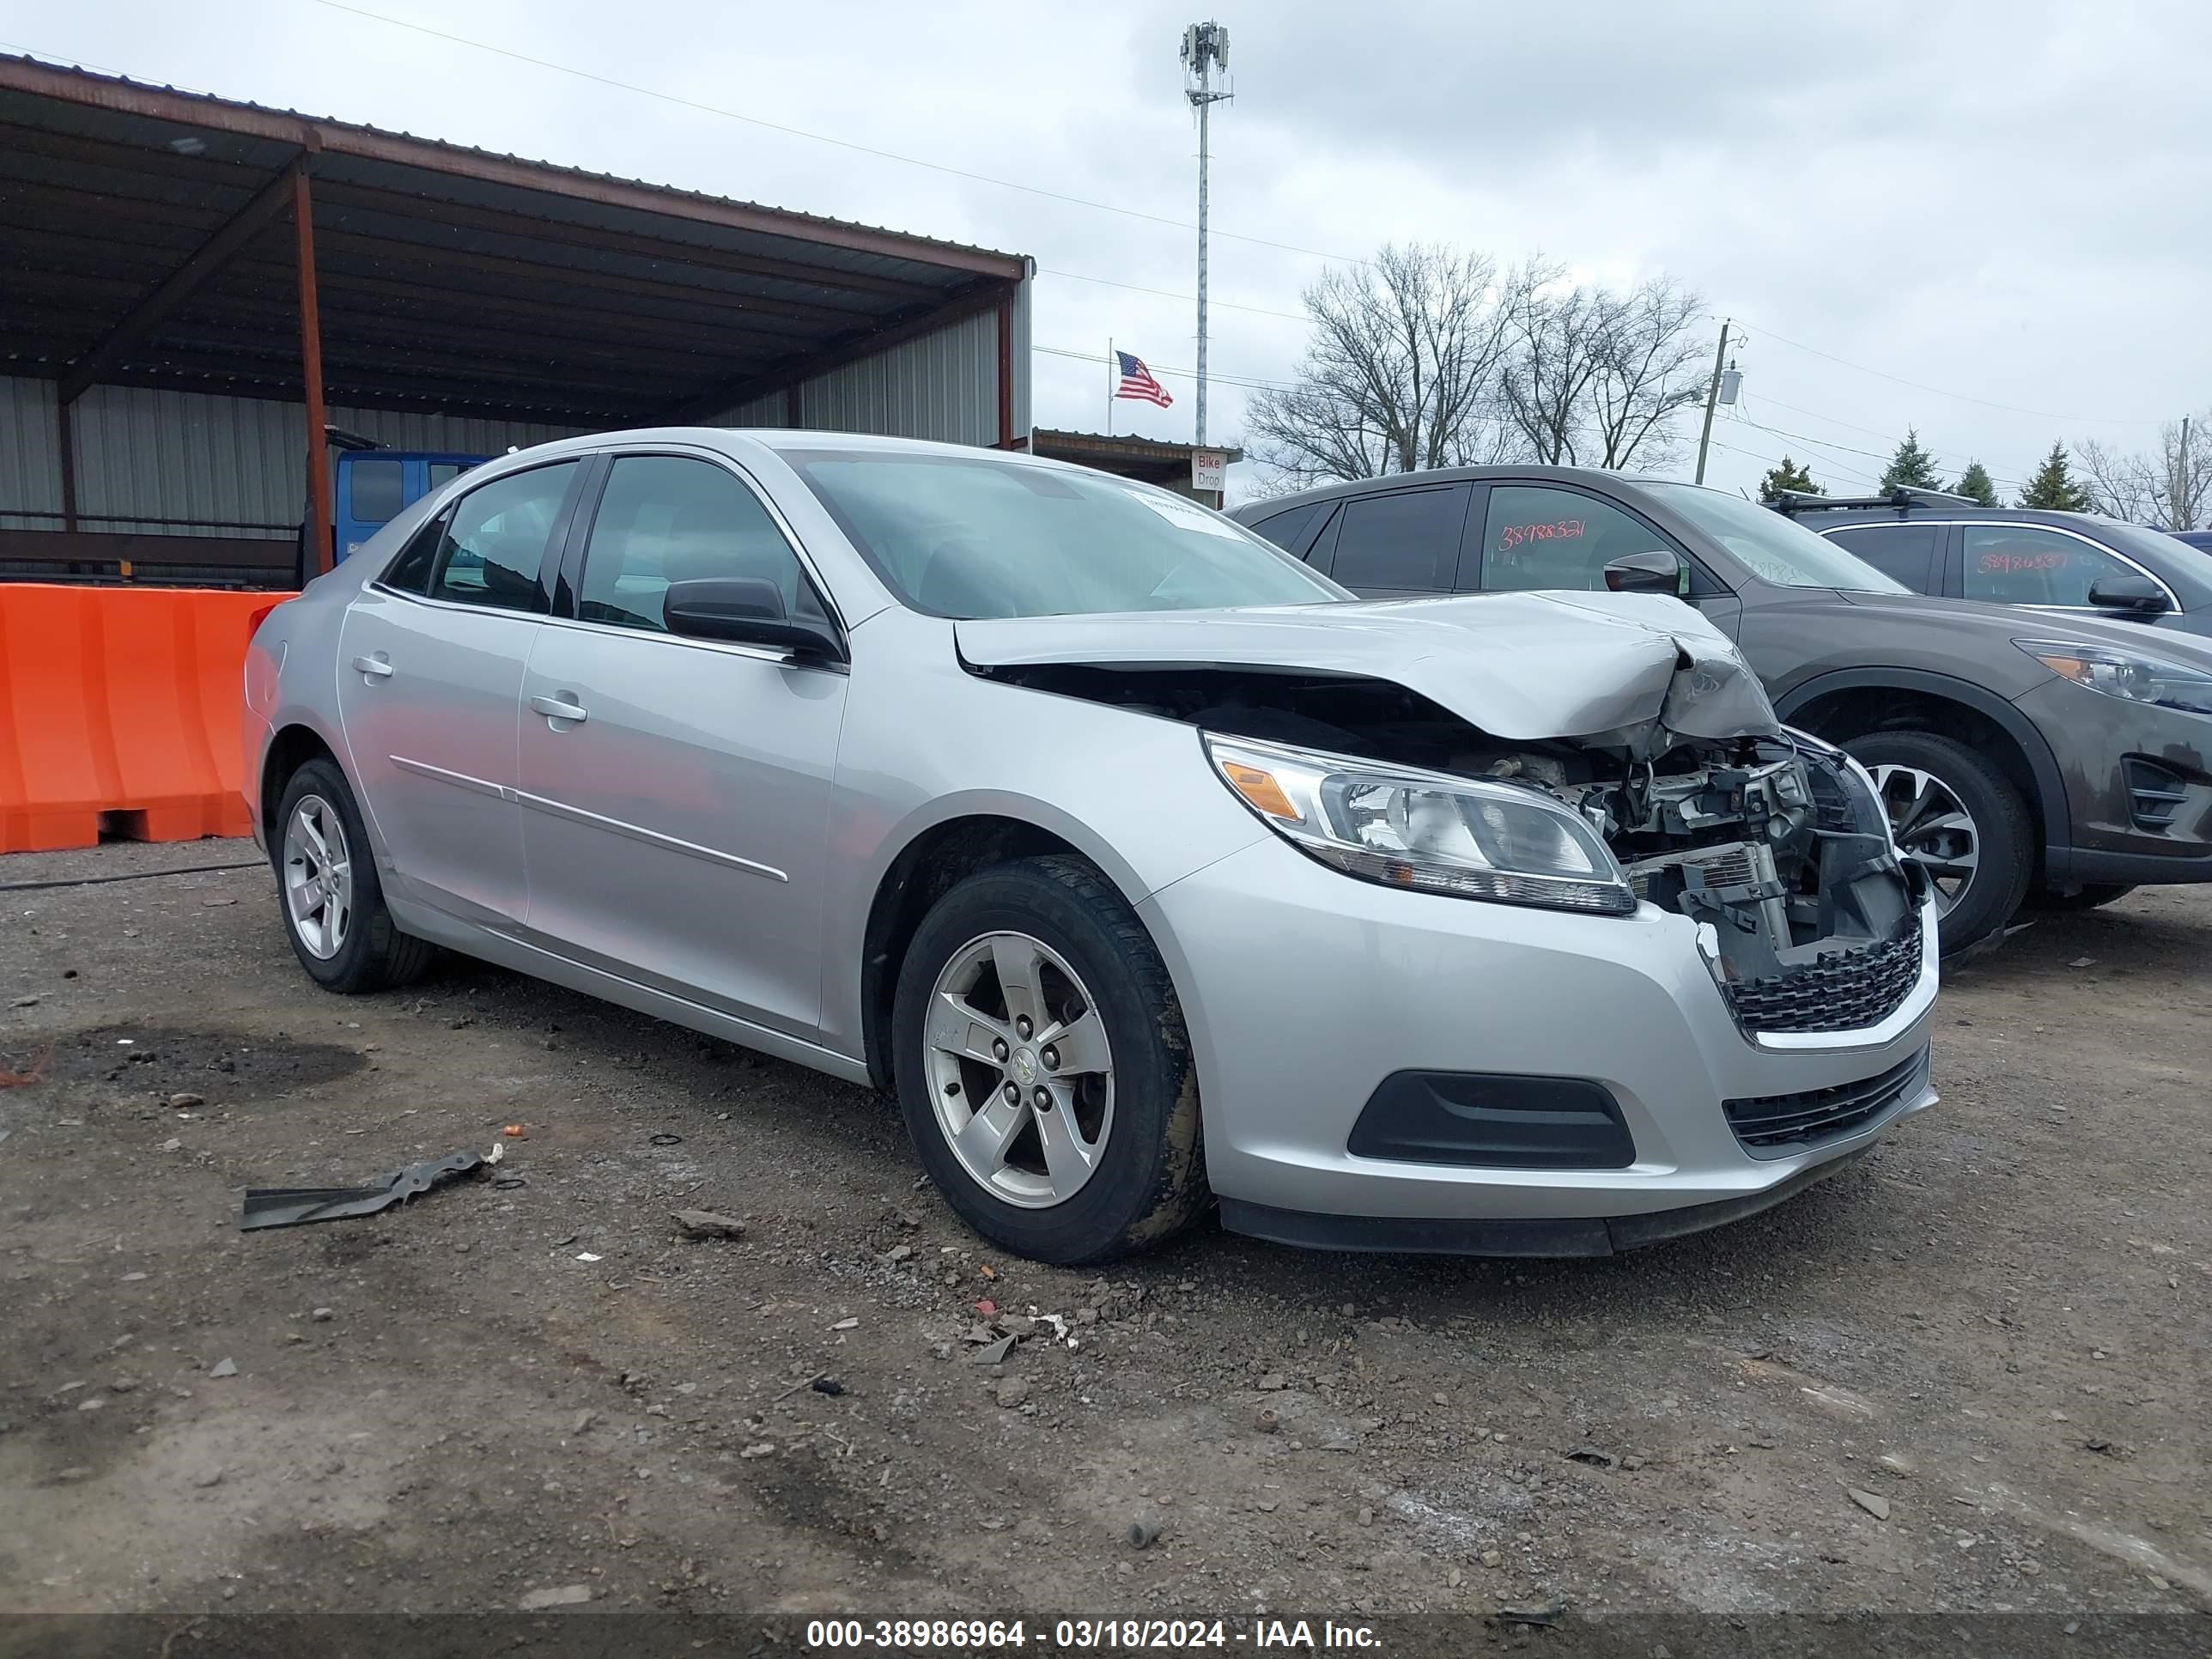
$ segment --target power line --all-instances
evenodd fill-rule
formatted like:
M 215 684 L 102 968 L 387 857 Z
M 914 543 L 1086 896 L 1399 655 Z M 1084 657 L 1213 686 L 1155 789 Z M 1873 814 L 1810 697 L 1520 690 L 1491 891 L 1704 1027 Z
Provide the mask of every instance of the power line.
M 2051 420 L 2079 423 L 2119 425 L 2159 425 L 2160 422 L 2134 417 L 2095 416 L 2039 410 L 1985 399 L 1909 380 L 1860 364 L 1791 339 L 1753 322 L 1746 322 L 1747 328 L 1756 329 L 1778 343 L 1870 375 L 1914 389 L 1984 407 Z
M 1845 421 L 1826 413 L 1789 404 L 1764 392 L 1747 393 L 1747 398 L 1753 395 L 1765 404 L 1880 439 L 1893 446 L 1902 441 L 1891 434 Z M 1972 464 L 1979 459 L 1976 455 L 1958 452 L 1930 452 L 1931 458 L 1940 462 Z M 2007 478 L 2004 482 L 2021 482 Z
M 1093 283 L 1189 303 L 1194 301 L 1194 296 L 1114 280 L 1040 266 L 1038 274 Z M 1210 298 L 1210 306 L 1299 322 L 1310 321 L 1304 313 L 1291 313 Z
M 1771 434 L 1853 455 L 1887 463 L 1893 456 L 1839 444 L 1812 435 L 1771 427 L 1739 413 L 1737 419 L 1742 423 Z M 1990 474 L 1991 482 L 2025 488 L 2024 480 Z M 1931 459 L 1941 460 L 1947 458 L 1931 453 Z
M 315 0 L 325 7 L 697 112 L 745 123 L 789 136 L 965 179 L 1171 228 L 1195 231 L 1194 222 L 1080 197 L 801 129 L 569 65 L 335 0 Z M 1237 241 L 1329 260 L 1344 260 L 1346 257 L 1265 238 L 1217 230 L 1212 234 Z

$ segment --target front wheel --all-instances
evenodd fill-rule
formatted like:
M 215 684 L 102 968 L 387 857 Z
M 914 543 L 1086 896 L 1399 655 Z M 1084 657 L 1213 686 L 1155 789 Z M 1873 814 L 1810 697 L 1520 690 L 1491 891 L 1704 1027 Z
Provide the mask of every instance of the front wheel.
M 895 1004 L 895 1071 L 902 1109 L 922 1165 L 948 1202 L 975 1231 L 1022 1255 L 1060 1264 L 1106 1261 L 1159 1243 L 1194 1220 L 1206 1201 L 1195 1070 L 1178 1001 L 1156 948 L 1134 912 L 1096 869 L 1079 858 L 1054 856 L 1005 864 L 967 878 L 942 897 L 918 928 L 901 969 Z
M 2019 793 L 1998 767 L 1980 753 L 1951 738 L 1921 731 L 1884 731 L 1869 734 L 1844 745 L 1872 775 L 1900 851 L 1921 862 L 1929 875 L 1939 919 L 1942 951 L 1954 955 L 1997 933 L 2019 908 L 2033 870 L 2033 823 Z

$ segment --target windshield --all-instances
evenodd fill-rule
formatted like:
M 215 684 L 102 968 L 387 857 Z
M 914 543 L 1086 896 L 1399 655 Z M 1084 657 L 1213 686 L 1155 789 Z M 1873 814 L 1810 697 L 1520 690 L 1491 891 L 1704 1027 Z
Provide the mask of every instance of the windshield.
M 785 456 L 886 585 L 911 609 L 961 619 L 1316 603 L 1344 599 L 1350 595 L 1224 516 L 1187 498 L 1100 474 L 978 457 L 847 451 L 787 452 Z
M 1711 536 L 1760 580 L 1784 586 L 1830 588 L 1881 593 L 1905 593 L 1911 590 L 1817 533 L 1772 510 L 1717 489 L 1677 483 L 1645 482 L 1642 487 L 1653 492 L 1659 501 Z

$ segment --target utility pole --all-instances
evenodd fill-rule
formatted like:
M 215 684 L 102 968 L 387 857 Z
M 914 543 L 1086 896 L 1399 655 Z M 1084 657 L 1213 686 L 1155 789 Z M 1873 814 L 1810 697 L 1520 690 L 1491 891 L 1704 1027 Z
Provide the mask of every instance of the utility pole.
M 2191 493 L 2191 460 L 2190 441 L 2191 416 L 2185 412 L 2181 421 L 2179 446 L 2177 461 L 2178 479 L 2172 515 L 2179 521 L 2174 527 L 2179 529 L 2194 529 L 2194 505 Z
M 1106 422 L 1103 430 L 1106 435 L 1112 435 L 1114 422 L 1114 399 L 1118 386 L 1117 358 L 1111 337 L 1109 337 L 1106 358 Z
M 1225 75 L 1229 50 L 1229 30 L 1211 20 L 1188 27 L 1182 38 L 1181 55 L 1187 74 L 1186 96 L 1198 113 L 1199 158 L 1197 294 L 1197 357 L 1195 407 L 1195 444 L 1202 447 L 1206 442 L 1207 373 L 1207 256 L 1209 116 L 1211 104 L 1233 97 L 1230 90 L 1215 88 L 1212 76 L 1217 68 Z
M 1716 353 L 1716 359 L 1705 406 L 1694 481 L 1702 485 L 1705 476 L 1709 444 L 1732 319 L 1724 319 Z

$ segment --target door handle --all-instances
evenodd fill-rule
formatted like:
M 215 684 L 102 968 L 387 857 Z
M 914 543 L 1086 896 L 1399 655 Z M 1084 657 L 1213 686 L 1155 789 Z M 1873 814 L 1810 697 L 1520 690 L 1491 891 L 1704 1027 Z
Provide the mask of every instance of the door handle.
M 373 679 L 389 678 L 394 672 L 392 666 L 380 656 L 356 655 L 350 661 L 353 669 Z
M 589 716 L 586 708 L 580 703 L 557 696 L 534 696 L 530 699 L 532 710 L 551 720 L 562 720 L 576 724 L 583 723 Z

